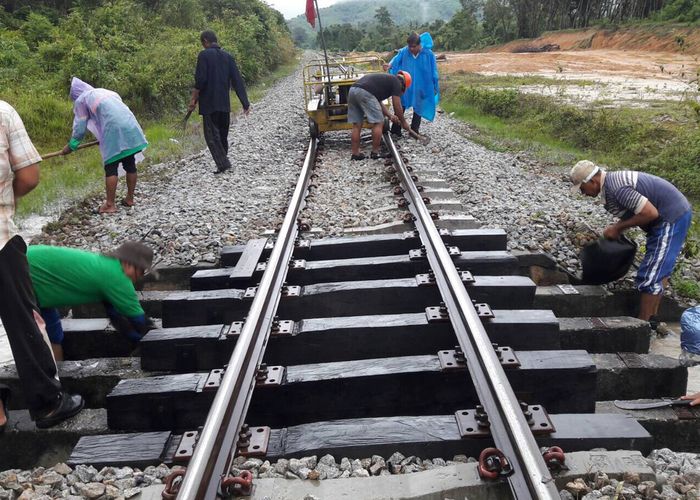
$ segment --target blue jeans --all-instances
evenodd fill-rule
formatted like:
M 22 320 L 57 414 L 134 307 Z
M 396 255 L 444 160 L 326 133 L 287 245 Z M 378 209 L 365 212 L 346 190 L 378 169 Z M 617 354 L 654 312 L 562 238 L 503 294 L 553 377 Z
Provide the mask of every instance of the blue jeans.
M 638 271 L 635 282 L 639 290 L 644 293 L 655 295 L 663 293 L 663 287 L 662 280 L 670 276 L 672 272 L 690 226 L 692 215 L 690 210 L 673 223 L 663 222 L 656 225 L 647 233 L 646 252 Z

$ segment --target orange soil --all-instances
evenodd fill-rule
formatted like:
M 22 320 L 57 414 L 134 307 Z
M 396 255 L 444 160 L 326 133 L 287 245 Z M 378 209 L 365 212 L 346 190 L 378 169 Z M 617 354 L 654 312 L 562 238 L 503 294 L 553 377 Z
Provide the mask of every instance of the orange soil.
M 539 47 L 546 44 L 558 44 L 562 50 L 593 49 L 609 49 L 683 53 L 687 55 L 700 55 L 700 29 L 696 28 L 668 25 L 650 26 L 638 26 L 615 29 L 596 29 L 570 30 L 544 33 L 541 37 L 535 39 L 517 40 L 488 50 L 499 52 L 512 52 L 521 47 Z M 682 45 L 678 43 L 682 39 Z
M 504 45 L 491 48 L 482 53 L 446 53 L 447 61 L 440 63 L 441 72 L 463 71 L 490 74 L 539 74 L 571 78 L 594 79 L 598 76 L 668 80 L 681 80 L 687 82 L 698 78 L 700 47 L 700 29 L 665 27 L 663 35 L 660 28 L 649 27 L 614 30 L 599 30 L 593 29 L 547 33 L 536 39 L 514 41 Z M 546 44 L 558 44 L 562 50 L 553 52 L 517 53 L 512 52 L 523 47 L 540 47 Z M 686 49 L 681 53 L 675 37 L 683 35 Z

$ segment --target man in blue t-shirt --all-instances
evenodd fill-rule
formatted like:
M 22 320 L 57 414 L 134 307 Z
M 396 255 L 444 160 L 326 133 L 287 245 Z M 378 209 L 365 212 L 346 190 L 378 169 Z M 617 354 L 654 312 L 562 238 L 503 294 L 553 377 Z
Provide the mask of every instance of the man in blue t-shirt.
M 646 252 L 636 276 L 636 284 L 641 293 L 639 318 L 650 322 L 655 330 L 658 323 L 656 317 L 664 288 L 672 272 L 691 223 L 692 212 L 690 204 L 683 194 L 668 181 L 653 175 L 635 171 L 606 172 L 588 159 L 577 163 L 571 170 L 570 177 L 575 189 L 587 196 L 595 197 L 601 194 L 605 209 L 621 219 L 605 228 L 603 236 L 608 239 L 617 239 L 623 232 L 636 225 L 647 233 Z

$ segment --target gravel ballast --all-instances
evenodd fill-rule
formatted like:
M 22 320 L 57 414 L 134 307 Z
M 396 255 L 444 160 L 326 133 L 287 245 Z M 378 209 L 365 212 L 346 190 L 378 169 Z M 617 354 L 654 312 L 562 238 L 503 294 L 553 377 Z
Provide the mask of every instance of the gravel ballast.
M 40 467 L 30 471 L 12 470 L 0 472 L 0 499 L 33 500 L 95 498 L 106 500 L 128 499 L 135 496 L 148 486 L 162 484 L 172 469 L 163 464 L 140 469 L 128 467 L 105 467 L 99 470 L 89 466 L 79 465 L 73 468 L 61 463 L 49 469 Z M 695 500 L 700 498 L 700 456 L 693 453 L 675 453 L 667 449 L 652 451 L 646 461 L 656 474 L 656 481 L 641 481 L 638 474 L 626 473 L 620 481 L 594 470 L 586 477 L 571 482 L 559 493 L 562 500 L 625 499 L 680 499 Z M 331 455 L 283 459 L 273 462 L 256 458 L 236 457 L 230 473 L 237 475 L 248 470 L 254 478 L 271 478 L 293 480 L 330 480 L 340 478 L 356 478 L 415 473 L 460 463 L 476 462 L 475 458 L 457 454 L 453 459 L 409 457 L 397 452 L 387 458 L 377 455 L 360 459 L 343 457 L 338 461 Z

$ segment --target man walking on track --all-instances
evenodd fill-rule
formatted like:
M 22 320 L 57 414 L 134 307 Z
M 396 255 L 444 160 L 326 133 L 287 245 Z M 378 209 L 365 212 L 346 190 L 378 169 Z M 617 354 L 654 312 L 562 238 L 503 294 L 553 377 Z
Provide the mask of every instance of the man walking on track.
M 679 190 L 666 180 L 650 174 L 634 171 L 617 171 L 608 173 L 589 160 L 577 162 L 570 172 L 571 183 L 585 196 L 596 197 L 601 193 L 604 209 L 621 219 L 605 228 L 603 235 L 606 239 L 615 240 L 627 229 L 637 226 L 647 233 L 646 251 L 636 277 L 636 283 L 641 294 L 639 318 L 649 322 L 657 333 L 664 334 L 656 317 L 664 289 L 672 272 L 690 227 L 692 212 L 689 202 Z
M 6 102 L 0 100 L 0 318 L 6 331 L 22 388 L 24 398 L 37 427 L 43 428 L 50 427 L 78 413 L 84 405 L 82 397 L 63 392 L 57 373 L 57 367 L 52 354 L 33 291 L 26 255 L 26 244 L 18 233 L 13 221 L 16 199 L 30 192 L 39 182 L 39 163 L 42 159 L 33 145 L 17 112 Z M 10 391 L 0 386 L 0 433 L 7 425 L 6 404 Z
M 217 168 L 215 174 L 222 173 L 232 168 L 228 155 L 228 135 L 230 123 L 230 88 L 234 89 L 243 107 L 245 116 L 249 115 L 250 107 L 244 82 L 233 57 L 219 47 L 216 35 L 211 31 L 203 31 L 199 38 L 204 49 L 199 53 L 195 73 L 195 83 L 187 112 L 192 112 L 199 101 L 199 112 L 203 119 L 204 136 Z
M 74 120 L 71 141 L 63 148 L 63 154 L 69 154 L 77 149 L 87 130 L 93 133 L 99 143 L 105 171 L 106 201 L 98 210 L 100 214 L 115 213 L 117 209 L 115 200 L 118 181 L 118 167 L 120 162 L 126 173 L 127 195 L 121 202 L 122 206 L 130 207 L 134 205 L 134 194 L 137 180 L 136 155 L 146 148 L 148 144 L 141 128 L 132 112 L 123 102 L 117 93 L 107 89 L 95 88 L 77 78 L 72 78 L 70 96 L 74 103 Z
M 415 32 L 408 36 L 406 47 L 402 48 L 394 57 L 388 66 L 388 71 L 392 74 L 396 74 L 401 70 L 409 72 L 413 79 L 413 83 L 401 97 L 401 103 L 405 111 L 413 107 L 413 116 L 411 122 L 411 129 L 419 134 L 422 117 L 433 122 L 436 112 L 436 106 L 439 95 L 439 79 L 436 58 L 432 51 L 433 43 L 431 35 L 426 32 L 418 36 Z M 401 127 L 395 123 L 391 126 L 391 133 L 401 137 Z

